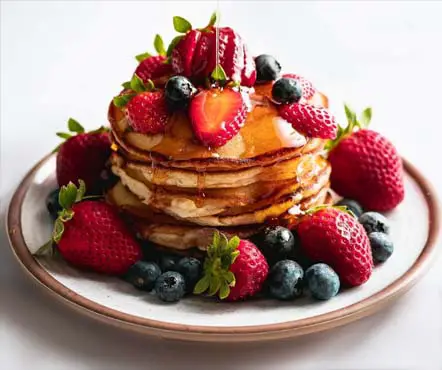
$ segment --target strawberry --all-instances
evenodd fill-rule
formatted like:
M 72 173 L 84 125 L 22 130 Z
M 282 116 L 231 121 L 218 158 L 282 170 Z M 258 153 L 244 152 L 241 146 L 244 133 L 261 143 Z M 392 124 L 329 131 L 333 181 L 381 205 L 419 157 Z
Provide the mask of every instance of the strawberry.
M 316 92 L 316 90 L 313 86 L 312 83 L 303 77 L 295 74 L 284 74 L 282 77 L 292 78 L 296 80 L 300 83 L 302 91 L 302 97 L 306 100 L 308 100 L 312 98 Z
M 388 211 L 394 209 L 404 198 L 403 166 L 401 158 L 392 143 L 380 134 L 366 128 L 371 118 L 371 108 L 366 108 L 359 122 L 354 113 L 346 106 L 347 117 L 349 122 L 347 128 L 339 128 L 339 134 L 337 139 L 329 144 L 329 160 L 332 166 L 331 181 L 332 188 L 341 195 L 358 201 L 364 209 L 378 211 Z
M 155 86 L 150 79 L 146 85 L 135 73 L 128 86 L 134 92 L 125 93 L 114 98 L 114 105 L 121 108 L 124 107 L 129 124 L 135 132 L 146 134 L 156 134 L 164 131 L 168 121 L 168 114 L 164 92 L 161 90 L 155 90 Z
M 217 89 L 205 90 L 202 91 L 194 97 L 190 104 L 189 110 L 189 114 L 195 135 L 203 144 L 209 147 L 217 147 L 222 146 L 233 137 L 237 134 L 240 129 L 244 124 L 247 111 L 246 106 L 240 93 L 231 89 L 226 88 L 222 90 Z
M 279 107 L 279 112 L 280 116 L 290 123 L 291 123 L 293 128 L 303 134 L 309 137 L 314 137 L 326 139 L 335 139 L 337 132 L 337 125 L 334 117 L 324 108 L 302 103 L 293 103 L 289 104 L 284 104 Z
M 330 265 L 338 274 L 342 283 L 348 286 L 357 286 L 362 284 L 368 280 L 371 274 L 373 266 L 373 262 L 369 240 L 363 227 L 352 215 L 334 207 L 328 207 L 324 208 L 318 207 L 320 210 L 314 210 L 302 218 L 296 229 L 301 243 L 301 247 L 306 256 L 314 262 L 322 262 Z
M 56 169 L 56 173 L 57 181 L 59 186 L 66 185 L 72 181 L 77 182 L 81 177 L 92 192 L 97 192 L 100 190 L 102 183 L 101 175 L 106 166 L 106 163 L 111 154 L 109 134 L 104 127 L 92 132 L 85 132 L 84 128 L 75 120 L 70 118 L 68 122 L 68 126 L 70 133 L 56 133 L 60 137 L 67 140 L 57 148 Z
M 194 294 L 200 294 L 208 290 L 208 295 L 213 295 L 218 294 L 220 299 L 230 301 L 236 301 L 251 297 L 260 292 L 267 277 L 269 269 L 268 263 L 263 255 L 260 251 L 252 242 L 245 240 L 241 240 L 237 237 L 228 240 L 225 235 L 215 232 L 212 244 L 208 246 L 207 252 L 207 256 L 204 263 L 204 271 L 203 276 L 196 285 L 194 289 Z
M 216 15 L 214 14 L 206 27 L 200 30 L 193 30 L 191 24 L 181 17 L 174 17 L 174 25 L 176 30 L 185 34 L 175 38 L 169 47 L 172 61 L 172 66 L 175 73 L 182 74 L 199 82 L 203 82 L 205 78 L 209 77 L 216 66 L 217 60 L 226 73 L 227 79 L 237 82 L 245 86 L 253 86 L 256 79 L 256 71 L 254 62 L 249 54 L 241 36 L 232 29 L 228 27 L 215 28 Z M 216 40 L 216 34 L 217 30 L 219 35 L 218 44 L 219 48 L 217 59 Z
M 162 77 L 166 77 L 172 74 L 172 66 L 166 56 L 166 51 L 164 47 L 164 42 L 160 35 L 156 34 L 154 41 L 154 46 L 159 55 L 153 56 L 148 52 L 140 54 L 135 57 L 139 64 L 134 72 L 144 83 L 148 83 L 148 80 L 156 80 Z
M 164 56 L 158 55 L 160 56 L 154 56 L 148 57 L 140 62 L 136 69 L 134 73 L 141 78 L 143 82 L 147 83 L 149 79 L 154 80 L 161 77 L 167 76 L 172 74 L 172 65 L 167 62 L 167 58 Z
M 187 77 L 191 77 L 192 73 L 192 67 L 193 57 L 198 43 L 201 36 L 201 31 L 197 30 L 191 30 L 183 37 L 182 37 L 178 43 L 172 51 L 171 60 L 173 71 L 177 74 L 183 75 Z
M 52 238 L 57 245 L 57 249 L 66 261 L 79 268 L 111 275 L 123 275 L 136 262 L 142 258 L 141 248 L 120 217 L 117 209 L 102 201 L 82 200 L 85 190 L 84 182 L 80 180 L 78 189 L 72 182 L 60 189 L 59 201 L 62 208 L 55 222 Z M 47 244 L 38 253 L 44 253 L 52 243 Z

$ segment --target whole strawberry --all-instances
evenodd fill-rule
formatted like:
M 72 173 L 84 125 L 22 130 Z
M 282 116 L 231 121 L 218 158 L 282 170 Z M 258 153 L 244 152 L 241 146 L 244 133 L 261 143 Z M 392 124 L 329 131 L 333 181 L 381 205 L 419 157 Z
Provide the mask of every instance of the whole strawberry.
M 172 73 L 172 66 L 167 58 L 163 40 L 160 35 L 156 34 L 154 41 L 154 46 L 159 55 L 153 56 L 148 52 L 143 53 L 136 56 L 136 58 L 139 63 L 134 73 L 145 83 L 148 83 L 149 80 L 153 80 L 157 83 L 159 78 L 170 76 Z
M 349 123 L 346 129 L 340 128 L 338 138 L 330 144 L 329 160 L 332 166 L 331 181 L 332 188 L 342 196 L 357 200 L 366 210 L 387 211 L 394 209 L 404 198 L 403 166 L 401 158 L 392 143 L 380 134 L 374 131 L 364 128 L 368 126 L 371 116 L 371 112 L 369 108 L 364 111 L 361 121 L 357 120 L 356 115 L 346 106 L 347 116 Z
M 204 82 L 205 78 L 209 77 L 218 63 L 224 70 L 228 80 L 237 82 L 244 86 L 253 86 L 256 80 L 256 70 L 255 63 L 240 35 L 235 31 L 228 27 L 223 27 L 215 28 L 216 14 L 214 14 L 206 27 L 200 30 L 194 30 L 188 21 L 180 17 L 174 17 L 174 26 L 177 31 L 185 35 L 176 37 L 170 47 L 172 66 L 175 73 L 182 74 L 199 82 Z
M 373 262 L 369 240 L 363 226 L 351 215 L 339 209 L 331 207 L 325 207 L 307 214 L 297 226 L 297 231 L 301 243 L 301 247 L 306 256 L 314 262 L 322 262 L 331 266 L 338 274 L 342 283 L 348 286 L 357 286 L 366 282 L 372 274 Z
M 208 247 L 206 259 L 204 263 L 204 272 L 203 276 L 195 286 L 194 293 L 198 295 L 208 290 L 208 295 L 213 295 L 218 294 L 219 298 L 229 301 L 235 301 L 244 299 L 255 295 L 260 292 L 267 277 L 269 268 L 267 261 L 260 251 L 252 242 L 245 240 L 241 240 L 237 237 L 228 240 L 225 235 L 217 232 L 214 235 L 212 244 Z
M 57 245 L 57 249 L 65 260 L 76 267 L 110 275 L 122 275 L 136 262 L 141 259 L 142 253 L 141 248 L 120 217 L 117 209 L 102 201 L 82 200 L 85 190 L 84 183 L 80 180 L 78 189 L 72 182 L 60 189 L 59 201 L 62 208 L 55 222 L 53 234 L 53 240 Z
M 59 186 L 66 185 L 70 182 L 77 182 L 82 178 L 91 192 L 96 192 L 100 190 L 102 186 L 102 180 L 101 176 L 105 168 L 106 163 L 111 154 L 109 134 L 105 128 L 101 128 L 95 131 L 89 132 L 85 132 L 84 128 L 75 120 L 70 118 L 68 122 L 68 126 L 70 133 L 56 133 L 60 137 L 67 140 L 57 148 L 56 169 L 57 182 Z
M 164 131 L 168 121 L 168 114 L 164 92 L 161 90 L 156 90 L 152 81 L 148 79 L 148 83 L 144 83 L 135 73 L 127 88 L 133 91 L 127 91 L 113 99 L 114 106 L 124 108 L 130 127 L 136 132 L 144 134 L 156 134 Z

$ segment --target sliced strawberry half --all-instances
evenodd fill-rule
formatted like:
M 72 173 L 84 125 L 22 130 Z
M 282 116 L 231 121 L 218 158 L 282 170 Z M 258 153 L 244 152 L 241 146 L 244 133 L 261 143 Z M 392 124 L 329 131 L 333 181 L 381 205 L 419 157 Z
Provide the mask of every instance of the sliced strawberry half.
M 303 77 L 299 75 L 293 74 L 285 74 L 281 77 L 292 78 L 296 80 L 300 83 L 302 90 L 302 97 L 306 100 L 308 100 L 312 98 L 316 92 L 316 90 L 313 86 L 312 83 Z
M 332 139 L 336 138 L 337 132 L 337 124 L 335 118 L 324 108 L 306 104 L 295 103 L 291 104 L 284 104 L 279 107 L 279 112 L 280 116 L 290 123 L 291 123 L 293 128 L 303 134 L 309 137 L 328 139 Z
M 178 43 L 172 51 L 171 60 L 172 67 L 175 73 L 183 75 L 187 77 L 191 77 L 192 73 L 192 64 L 196 48 L 201 36 L 201 30 L 190 30 Z
M 206 77 L 205 72 L 209 63 L 209 55 L 211 52 L 212 48 L 215 48 L 215 32 L 213 31 L 202 33 L 198 43 L 196 46 L 193 58 L 192 65 L 192 77 L 203 80 Z
M 245 122 L 247 109 L 241 94 L 231 89 L 225 89 L 223 90 L 215 89 L 204 90 L 194 97 L 189 108 L 189 114 L 195 135 L 203 144 L 209 147 L 217 147 L 222 146 L 236 135 Z
M 169 75 L 172 73 L 172 67 L 167 61 L 167 57 L 160 55 L 156 56 L 152 56 L 145 59 L 141 61 L 135 71 L 135 74 L 142 79 L 144 83 L 147 83 L 149 79 L 154 80 L 161 77 Z

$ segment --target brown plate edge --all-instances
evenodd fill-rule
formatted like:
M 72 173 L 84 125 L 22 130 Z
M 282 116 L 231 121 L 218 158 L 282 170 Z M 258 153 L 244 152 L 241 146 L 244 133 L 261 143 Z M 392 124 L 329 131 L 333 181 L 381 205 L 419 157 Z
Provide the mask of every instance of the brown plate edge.
M 411 163 L 404 159 L 404 168 L 419 186 L 425 197 L 429 210 L 429 231 L 427 241 L 421 253 L 413 265 L 405 274 L 381 291 L 359 302 L 341 309 L 309 318 L 275 324 L 234 327 L 217 327 L 177 324 L 158 321 L 131 315 L 98 304 L 70 290 L 47 273 L 44 269 L 33 257 L 26 246 L 21 229 L 21 213 L 22 203 L 35 174 L 46 162 L 52 155 L 47 155 L 31 169 L 22 181 L 11 199 L 7 217 L 7 232 L 12 250 L 23 268 L 36 282 L 55 297 L 82 313 L 106 323 L 148 334 L 166 338 L 182 340 L 219 342 L 247 342 L 280 339 L 322 331 L 346 324 L 374 313 L 399 296 L 409 290 L 428 269 L 429 265 L 436 250 L 436 243 L 440 228 L 440 210 L 434 189 L 421 173 Z

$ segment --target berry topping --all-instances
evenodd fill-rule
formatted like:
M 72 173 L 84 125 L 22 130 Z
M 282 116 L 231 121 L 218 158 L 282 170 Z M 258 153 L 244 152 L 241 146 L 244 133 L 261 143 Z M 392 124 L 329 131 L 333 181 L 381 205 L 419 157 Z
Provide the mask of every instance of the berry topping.
M 376 212 L 366 212 L 359 217 L 359 221 L 362 225 L 368 234 L 375 232 L 379 232 L 383 233 L 388 234 L 390 230 L 389 222 L 387 218 L 381 214 Z
M 272 297 L 282 300 L 290 300 L 301 296 L 303 292 L 303 284 L 304 272 L 301 266 L 293 260 L 282 260 L 278 262 L 271 268 L 267 281 L 269 292 Z
M 141 61 L 134 73 L 139 77 L 146 83 L 150 80 L 154 80 L 162 77 L 170 75 L 172 73 L 172 69 L 171 65 L 167 63 L 167 58 L 164 56 L 151 56 Z
M 203 144 L 209 147 L 217 147 L 222 146 L 233 137 L 237 134 L 241 127 L 244 125 L 247 109 L 242 97 L 241 93 L 225 87 L 223 90 L 217 89 L 206 90 L 202 91 L 193 98 L 190 104 L 189 114 L 195 135 Z
M 349 122 L 346 128 L 339 127 L 337 139 L 329 142 L 327 146 L 330 150 L 329 160 L 333 169 L 330 180 L 333 189 L 340 195 L 357 200 L 366 210 L 387 211 L 394 209 L 404 198 L 404 189 L 402 160 L 392 143 L 380 134 L 367 128 L 371 118 L 371 108 L 365 109 L 359 120 L 349 107 L 345 106 L 346 115 Z
M 296 245 L 297 241 L 291 231 L 281 226 L 271 226 L 263 229 L 258 234 L 254 235 L 253 240 L 271 265 L 281 260 L 286 259 L 294 255 Z
M 184 36 L 178 36 L 179 38 L 177 43 L 172 52 L 171 57 L 172 62 L 172 67 L 175 73 L 183 75 L 187 77 L 192 77 L 192 65 L 195 52 L 198 43 L 202 35 L 201 31 L 197 30 L 191 30 Z
M 139 261 L 132 265 L 123 277 L 127 281 L 137 288 L 143 290 L 147 291 L 151 291 L 154 286 L 156 281 L 161 274 L 161 270 L 157 264 L 153 262 Z
M 202 266 L 201 262 L 197 259 L 192 257 L 185 257 L 180 260 L 176 266 L 177 271 L 182 274 L 185 280 L 186 284 L 186 292 L 192 292 L 196 284 L 201 277 L 202 270 Z
M 245 240 L 241 240 L 237 237 L 228 240 L 225 236 L 215 231 L 212 244 L 208 246 L 206 260 L 205 258 L 203 277 L 199 280 L 194 289 L 194 294 L 200 294 L 208 290 L 208 295 L 213 295 L 218 294 L 220 299 L 225 299 L 229 301 L 235 301 L 256 295 L 262 288 L 265 280 L 268 274 L 268 265 L 266 260 L 257 247 L 249 241 Z
M 298 81 L 294 79 L 290 78 L 279 78 L 274 84 L 272 88 L 272 96 L 273 100 L 279 103 L 298 103 L 302 96 L 302 90 L 300 85 Z
M 302 96 L 305 100 L 309 100 L 310 99 L 315 95 L 316 91 L 311 82 L 307 80 L 303 77 L 295 74 L 285 74 L 281 77 L 291 78 L 296 80 L 301 87 L 302 92 Z
M 354 214 L 356 218 L 358 218 L 362 215 L 363 211 L 363 209 L 359 203 L 354 200 L 345 198 L 342 199 L 335 204 L 338 206 L 344 206 Z
M 257 73 L 257 82 L 262 82 L 276 80 L 279 76 L 281 69 L 279 62 L 272 56 L 263 54 L 255 58 L 256 69 Z
M 319 300 L 327 300 L 337 295 L 339 291 L 340 287 L 340 281 L 338 276 L 334 270 L 329 266 L 323 263 L 318 263 L 308 268 L 305 273 L 305 279 L 309 290 L 312 296 L 313 297 Z
M 163 253 L 160 257 L 160 265 L 162 272 L 173 271 L 177 271 L 177 265 L 180 259 L 180 256 L 174 254 L 170 254 Z
M 360 285 L 367 281 L 371 275 L 373 264 L 370 245 L 366 232 L 360 223 L 351 215 L 336 208 L 330 207 L 318 207 L 318 210 L 314 209 L 308 212 L 297 226 L 297 230 L 300 240 L 302 249 L 306 256 L 314 262 L 321 262 L 329 264 L 338 274 L 342 283 L 349 286 L 355 286 Z
M 196 90 L 192 84 L 186 77 L 182 76 L 174 76 L 169 79 L 166 84 L 165 89 L 165 95 L 167 107 L 171 110 L 176 110 L 183 109 L 187 107 L 193 95 L 195 94 Z
M 279 112 L 280 116 L 290 123 L 291 123 L 293 128 L 303 134 L 309 137 L 328 139 L 334 139 L 337 134 L 337 124 L 334 117 L 324 108 L 306 104 L 297 103 L 293 103 L 279 106 Z
M 184 296 L 185 292 L 185 282 L 184 278 L 180 273 L 173 271 L 169 271 L 164 273 L 156 280 L 155 285 L 155 291 L 159 299 L 165 302 L 176 302 L 180 300 Z
M 377 262 L 384 262 L 391 257 L 394 250 L 394 246 L 392 241 L 388 235 L 381 232 L 371 232 L 368 236 L 370 242 L 373 258 Z

